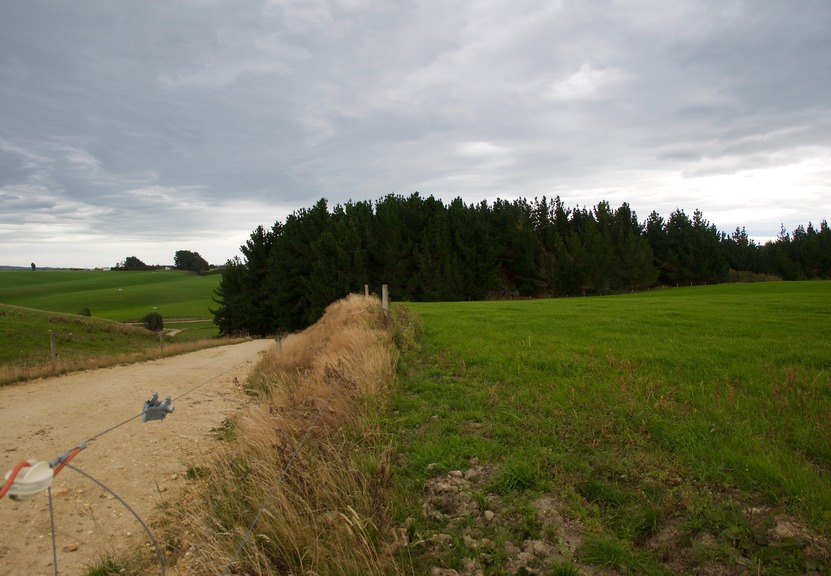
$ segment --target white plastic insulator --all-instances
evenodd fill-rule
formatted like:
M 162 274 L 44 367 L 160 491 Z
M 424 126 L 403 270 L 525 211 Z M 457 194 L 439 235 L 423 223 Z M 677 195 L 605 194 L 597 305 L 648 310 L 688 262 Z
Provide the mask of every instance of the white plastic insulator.
M 17 476 L 7 492 L 8 496 L 15 500 L 27 500 L 31 499 L 39 493 L 47 489 L 51 484 L 53 477 L 53 471 L 48 462 L 28 460 L 31 466 L 20 469 Z M 10 472 L 6 473 L 7 480 L 11 472 Z

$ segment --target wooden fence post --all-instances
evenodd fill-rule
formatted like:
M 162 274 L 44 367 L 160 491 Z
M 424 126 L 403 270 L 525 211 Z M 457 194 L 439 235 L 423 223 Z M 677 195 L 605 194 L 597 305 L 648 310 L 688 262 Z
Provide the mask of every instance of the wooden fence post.
M 57 365 L 56 363 L 57 353 L 56 336 L 54 330 L 49 330 L 50 338 L 51 365 L 52 374 L 55 375 L 57 372 Z
M 364 286 L 365 297 L 369 297 L 369 286 L 370 285 L 366 284 Z
M 383 283 L 382 288 L 382 311 L 388 311 L 389 305 L 388 285 Z

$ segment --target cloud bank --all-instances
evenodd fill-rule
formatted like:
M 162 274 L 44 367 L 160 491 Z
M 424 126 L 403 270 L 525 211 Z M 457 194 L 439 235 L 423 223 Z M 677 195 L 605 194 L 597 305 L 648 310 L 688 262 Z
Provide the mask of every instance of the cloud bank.
M 171 263 L 176 249 L 196 250 L 214 264 L 234 256 L 249 233 L 325 196 L 331 203 L 378 198 L 389 193 L 433 195 L 448 201 L 560 195 L 568 206 L 629 202 L 643 221 L 650 211 L 699 210 L 723 231 L 744 225 L 758 239 L 831 215 L 831 39 L 831 4 L 823 0 L 754 2 L 687 0 L 660 4 L 643 0 L 481 2 L 253 1 L 185 0 L 173 3 L 138 3 L 79 0 L 72 3 L 36 0 L 9 4 L 0 23 L 0 264 L 55 266 L 110 266 L 132 254 L 149 263 Z

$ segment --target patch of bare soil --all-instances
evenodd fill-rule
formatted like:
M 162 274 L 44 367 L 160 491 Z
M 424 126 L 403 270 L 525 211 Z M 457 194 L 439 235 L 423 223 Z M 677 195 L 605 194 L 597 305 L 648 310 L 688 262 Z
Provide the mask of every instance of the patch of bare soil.
M 554 493 L 546 493 L 531 502 L 539 522 L 539 538 L 503 539 L 494 535 L 517 534 L 523 519 L 504 500 L 486 489 L 497 468 L 483 465 L 475 457 L 467 470 L 456 470 L 426 481 L 422 495 L 422 515 L 442 527 L 414 542 L 409 541 L 406 527 L 398 528 L 395 547 L 424 546 L 434 560 L 430 576 L 483 576 L 494 571 L 493 565 L 510 574 L 543 575 L 570 563 L 576 573 L 589 576 L 614 576 L 620 573 L 611 566 L 591 566 L 579 562 L 580 548 L 590 535 L 585 526 L 570 516 L 567 509 Z M 691 534 L 685 531 L 680 517 L 665 518 L 657 531 L 637 545 L 656 557 L 667 571 L 674 574 L 694 574 L 702 576 L 738 576 L 774 568 L 774 573 L 796 573 L 820 576 L 831 560 L 831 541 L 792 518 L 769 507 L 747 507 L 742 511 L 741 529 Z M 461 564 L 461 568 L 449 568 L 442 560 L 454 558 L 452 563 Z M 465 557 L 460 557 L 454 547 L 465 551 Z
M 168 395 L 174 398 L 174 412 L 162 420 L 143 422 L 141 416 L 94 439 L 70 463 L 100 482 L 125 501 L 147 524 L 160 513 L 187 480 L 187 470 L 203 462 L 216 441 L 211 431 L 222 426 L 223 421 L 248 402 L 240 386 L 265 351 L 274 345 L 274 340 L 254 340 L 240 344 L 219 347 L 143 363 L 84 372 L 0 388 L 0 474 L 12 469 L 20 461 L 30 459 L 48 461 L 81 443 L 141 413 L 145 401 L 156 391 L 162 399 Z M 105 557 L 133 546 L 147 545 L 147 554 L 156 557 L 148 537 L 137 520 L 113 495 L 72 469 L 65 468 L 52 480 L 52 494 L 59 575 L 81 575 Z M 0 563 L 3 575 L 51 575 L 55 573 L 47 493 L 43 493 L 28 501 L 0 500 Z
M 497 495 L 486 493 L 485 488 L 493 475 L 494 467 L 482 465 L 474 457 L 468 470 L 455 470 L 442 477 L 431 478 L 425 485 L 422 513 L 425 517 L 446 524 L 448 533 L 440 532 L 431 536 L 427 544 L 436 556 L 442 556 L 454 542 L 453 533 L 463 532 L 462 540 L 471 555 L 463 560 L 463 569 L 457 570 L 435 565 L 431 571 L 432 576 L 482 576 L 497 557 L 507 558 L 503 568 L 512 574 L 544 574 L 556 564 L 569 562 L 582 542 L 584 530 L 579 523 L 564 519 L 559 512 L 560 502 L 552 495 L 545 495 L 532 502 L 540 522 L 541 534 L 555 537 L 498 542 L 486 536 L 500 531 L 504 533 L 520 522 L 515 512 L 507 508 Z

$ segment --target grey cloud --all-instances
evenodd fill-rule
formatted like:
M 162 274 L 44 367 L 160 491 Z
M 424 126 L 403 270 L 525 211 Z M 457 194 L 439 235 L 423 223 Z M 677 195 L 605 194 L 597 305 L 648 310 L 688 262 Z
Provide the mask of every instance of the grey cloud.
M 128 3 L 85 0 L 69 3 L 35 1 L 8 5 L 0 25 L 0 193 L 32 200 L 33 213 L 86 225 L 90 235 L 152 238 L 161 227 L 204 238 L 208 229 L 250 230 L 325 195 L 332 203 L 414 191 L 475 201 L 483 198 L 561 194 L 566 201 L 593 204 L 605 196 L 652 209 L 707 197 L 707 190 L 673 190 L 673 184 L 768 167 L 786 167 L 814 157 L 830 162 L 829 100 L 831 39 L 823 27 L 831 18 L 831 5 L 821 0 L 753 2 L 698 0 L 665 3 L 637 0 L 592 3 L 568 1 L 479 2 L 461 6 L 439 2 L 307 1 Z M 794 199 L 796 216 L 825 208 L 814 201 L 816 181 L 804 200 Z M 8 203 L 10 220 L 22 218 Z

